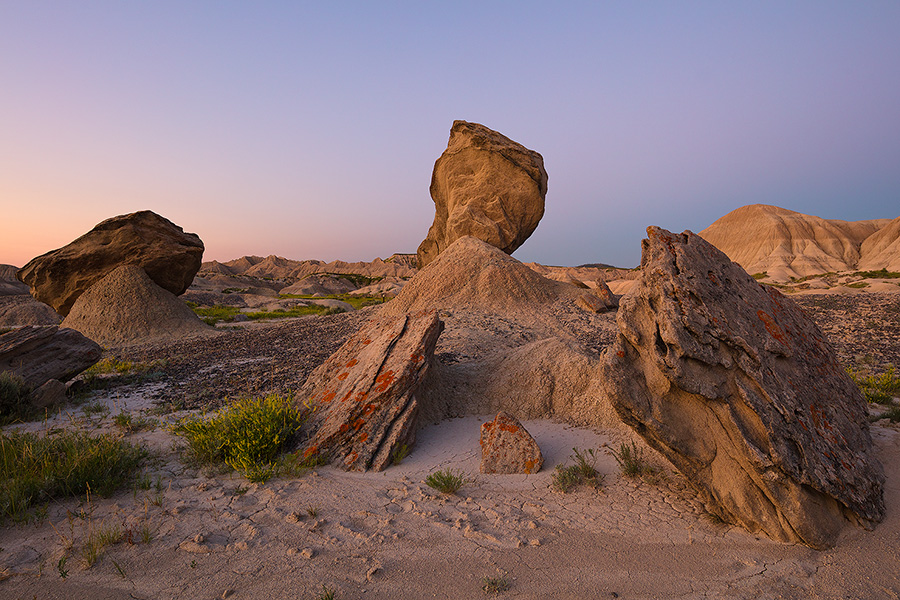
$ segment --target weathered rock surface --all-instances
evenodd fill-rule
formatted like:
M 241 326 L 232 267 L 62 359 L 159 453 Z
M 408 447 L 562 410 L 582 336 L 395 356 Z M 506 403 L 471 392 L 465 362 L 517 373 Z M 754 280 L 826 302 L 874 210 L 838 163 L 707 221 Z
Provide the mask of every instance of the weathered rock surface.
M 47 408 L 64 402 L 66 398 L 66 385 L 60 381 L 55 379 L 50 379 L 32 392 L 30 400 L 32 405 L 39 409 Z
M 39 387 L 51 379 L 66 381 L 96 363 L 101 355 L 101 347 L 75 330 L 52 326 L 43 327 L 29 326 L 19 328 L 0 335 L 0 371 L 11 371 L 22 377 L 27 385 L 33 388 Z
M 537 473 L 543 465 L 543 456 L 536 441 L 517 419 L 504 412 L 499 412 L 494 420 L 481 424 L 480 444 L 482 453 L 480 472 L 487 474 L 530 474 Z
M 368 322 L 322 365 L 315 370 L 295 397 L 314 410 L 303 430 L 310 438 L 302 446 L 303 456 L 324 455 L 333 463 L 347 470 L 383 470 L 391 463 L 393 449 L 404 444 L 410 446 L 414 443 L 418 405 L 415 393 L 432 360 L 434 348 L 443 326 L 435 311 L 422 311 L 397 317 L 375 318 Z
M 860 248 L 861 258 L 857 266 L 858 270 L 879 270 L 884 269 L 895 272 L 900 271 L 900 217 L 898 217 L 864 240 Z
M 435 164 L 430 190 L 436 212 L 434 222 L 417 252 L 419 269 L 425 267 L 459 237 L 474 236 L 510 254 L 525 242 L 537 226 L 543 214 L 548 180 L 541 155 L 480 124 L 457 120 L 453 123 L 447 148 Z
M 715 247 L 688 231 L 678 236 L 651 226 L 643 243 L 642 277 L 635 289 L 621 300 L 617 321 L 619 331 L 615 343 L 606 351 L 602 371 L 604 388 L 620 417 L 666 457 L 697 487 L 711 511 L 724 519 L 784 541 L 801 542 L 817 548 L 831 547 L 847 518 L 868 527 L 884 518 L 883 471 L 873 452 L 864 401 L 857 386 L 846 375 L 821 331 L 794 303 L 772 288 L 763 288 Z
M 131 264 L 140 266 L 157 285 L 176 295 L 183 293 L 191 283 L 201 264 L 204 245 L 196 234 L 187 233 L 166 219 L 150 211 L 141 211 L 104 220 L 89 232 L 64 247 L 34 258 L 19 271 L 18 278 L 29 286 L 34 297 L 52 307 L 61 315 L 66 316 L 77 298 L 92 285 L 121 265 Z
M 34 299 L 28 293 L 5 296 L 0 295 L 0 327 L 31 325 L 48 325 L 59 324 L 62 320 L 59 314 L 49 306 Z
M 140 266 L 129 264 L 114 269 L 88 289 L 76 301 L 61 326 L 71 328 L 106 346 L 122 345 L 208 334 L 215 331 L 200 320 L 188 306 L 173 294 L 155 284 Z

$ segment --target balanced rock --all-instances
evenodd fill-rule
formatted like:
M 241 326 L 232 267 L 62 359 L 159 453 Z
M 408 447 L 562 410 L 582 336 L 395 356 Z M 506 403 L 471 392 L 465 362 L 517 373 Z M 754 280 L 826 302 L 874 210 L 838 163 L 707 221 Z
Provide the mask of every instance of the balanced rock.
M 434 222 L 418 250 L 418 267 L 422 268 L 431 262 L 456 239 L 465 236 L 474 236 L 510 254 L 525 242 L 537 226 L 543 214 L 548 179 L 541 155 L 480 124 L 457 120 L 453 123 L 447 148 L 435 163 L 430 190 L 436 212 Z
M 200 320 L 190 308 L 173 294 L 155 284 L 140 266 L 129 264 L 115 268 L 78 297 L 61 327 L 69 327 L 104 345 L 109 346 L 164 339 L 168 340 L 209 333 L 213 330 Z
M 101 347 L 77 331 L 52 325 L 44 327 L 34 326 L 25 326 L 0 335 L 0 371 L 10 371 L 20 376 L 30 388 L 38 388 L 51 379 L 66 381 L 96 363 L 101 355 Z
M 89 232 L 64 247 L 34 258 L 19 271 L 18 278 L 29 286 L 34 297 L 51 306 L 65 317 L 78 297 L 93 284 L 121 265 L 130 264 L 139 265 L 157 285 L 176 295 L 182 294 L 191 283 L 201 264 L 204 246 L 197 234 L 187 233 L 166 219 L 150 211 L 141 211 L 104 220 Z
M 313 411 L 303 430 L 309 437 L 302 447 L 304 456 L 321 455 L 348 471 L 383 470 L 390 464 L 395 448 L 414 444 L 418 403 L 415 393 L 433 358 L 434 349 L 443 326 L 435 311 L 422 311 L 397 317 L 377 318 L 369 321 L 336 352 L 312 373 L 296 397 Z
M 824 548 L 832 545 L 847 519 L 869 527 L 882 520 L 885 511 L 882 468 L 875 456 L 867 422 L 866 405 L 857 386 L 847 376 L 822 332 L 807 315 L 775 289 L 762 286 L 708 242 L 690 232 L 678 235 L 651 226 L 642 248 L 642 276 L 634 290 L 619 301 L 617 340 L 606 352 L 601 371 L 605 390 L 621 418 L 679 469 L 704 497 L 708 510 L 751 531 L 761 531 L 775 539 Z
M 482 424 L 481 428 L 480 443 L 482 454 L 480 472 L 487 474 L 530 474 L 537 473 L 543 465 L 543 457 L 539 447 L 534 439 L 518 420 L 504 412 L 499 412 L 493 421 Z

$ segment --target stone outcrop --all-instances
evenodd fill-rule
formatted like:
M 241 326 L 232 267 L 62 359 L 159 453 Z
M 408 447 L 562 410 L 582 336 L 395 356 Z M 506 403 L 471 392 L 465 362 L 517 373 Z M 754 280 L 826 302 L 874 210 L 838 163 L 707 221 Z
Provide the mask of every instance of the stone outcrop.
M 821 331 L 805 313 L 775 289 L 762 287 L 714 246 L 688 231 L 678 236 L 651 226 L 643 243 L 642 276 L 636 288 L 622 299 L 617 317 L 618 334 L 601 367 L 604 387 L 619 416 L 657 450 L 667 457 L 703 495 L 708 509 L 725 520 L 784 541 L 801 542 L 817 548 L 831 547 L 847 519 L 869 527 L 884 517 L 883 470 L 875 456 L 866 418 L 866 406 L 857 386 L 848 378 Z
M 530 474 L 537 473 L 543 465 L 543 457 L 539 447 L 534 439 L 518 420 L 504 412 L 499 412 L 494 420 L 481 424 L 480 444 L 482 453 L 480 472 L 487 474 Z
M 431 262 L 445 249 L 457 239 L 464 236 L 474 236 L 510 254 L 525 242 L 537 226 L 544 212 L 544 200 L 547 190 L 547 176 L 541 155 L 482 125 L 458 120 L 453 123 L 447 148 L 435 163 L 430 190 L 436 212 L 434 222 L 418 250 L 418 267 L 422 268 Z
M 65 381 L 80 373 L 97 362 L 101 355 L 101 347 L 75 330 L 53 326 L 44 327 L 32 326 L 21 327 L 0 335 L 0 371 L 10 371 L 22 377 L 26 384 L 32 388 L 38 388 L 51 379 Z
M 433 358 L 434 348 L 443 327 L 435 311 L 422 311 L 396 317 L 376 318 L 368 322 L 323 364 L 313 372 L 295 398 L 311 408 L 312 413 L 303 430 L 308 439 L 301 448 L 304 456 L 321 455 L 347 471 L 383 470 L 391 463 L 393 450 L 403 445 L 410 446 L 414 443 L 417 417 L 419 410 L 415 393 Z
M 84 292 L 76 301 L 61 325 L 73 329 L 106 346 L 125 345 L 129 343 L 177 339 L 194 335 L 202 335 L 213 331 L 209 326 L 202 322 L 188 306 L 173 294 L 155 284 L 140 266 L 129 264 L 114 269 Z
M 196 234 L 187 233 L 166 219 L 150 211 L 141 211 L 104 220 L 89 232 L 64 247 L 34 258 L 19 271 L 18 278 L 29 286 L 34 297 L 54 308 L 59 314 L 66 316 L 78 297 L 91 286 L 119 266 L 131 264 L 140 266 L 157 285 L 177 296 L 182 294 L 191 283 L 201 264 L 204 245 Z

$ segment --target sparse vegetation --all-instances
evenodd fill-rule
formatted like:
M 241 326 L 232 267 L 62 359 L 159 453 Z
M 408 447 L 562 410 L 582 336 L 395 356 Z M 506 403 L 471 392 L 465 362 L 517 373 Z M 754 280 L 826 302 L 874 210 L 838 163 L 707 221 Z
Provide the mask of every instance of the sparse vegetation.
M 113 417 L 114 424 L 126 433 L 134 433 L 146 429 L 153 429 L 156 425 L 156 421 L 142 417 L 135 418 L 129 413 L 121 412 Z
M 643 453 L 643 449 L 637 447 L 634 441 L 630 445 L 622 443 L 618 451 L 612 449 L 610 453 L 619 465 L 622 475 L 632 478 L 647 475 L 651 475 L 655 473 L 655 469 L 646 463 Z
M 368 306 L 378 305 L 386 301 L 382 296 L 359 296 L 347 294 L 335 294 L 322 296 L 302 295 L 287 294 L 278 296 L 281 298 L 313 299 L 332 299 L 341 301 L 351 305 L 355 310 Z
M 602 485 L 603 477 L 595 468 L 596 460 L 594 449 L 587 449 L 584 454 L 577 448 L 573 448 L 574 456 L 570 457 L 575 460 L 575 464 L 567 466 L 557 465 L 552 477 L 552 487 L 563 493 L 567 493 L 577 486 L 582 484 L 597 489 Z
M 887 269 L 880 269 L 882 270 L 868 271 L 862 271 L 854 272 L 853 276 L 871 279 L 900 279 L 900 272 L 887 271 Z
M 324 316 L 344 312 L 341 308 L 324 306 L 319 304 L 311 304 L 307 306 L 299 306 L 286 309 L 278 309 L 271 311 L 259 311 L 242 313 L 238 307 L 218 305 L 210 307 L 201 307 L 191 302 L 187 302 L 193 311 L 206 323 L 213 326 L 219 322 L 234 322 L 238 314 L 243 314 L 250 320 L 260 320 L 290 318 L 312 315 Z
M 768 277 L 768 273 L 764 271 L 765 272 L 761 272 L 753 274 L 752 277 L 753 279 L 758 280 Z
M 508 576 L 505 572 L 500 571 L 497 576 L 491 577 L 484 577 L 482 580 L 482 590 L 487 594 L 498 594 L 509 590 L 511 586 Z
M 852 380 L 859 386 L 867 402 L 883 404 L 888 404 L 892 403 L 894 397 L 900 397 L 900 376 L 895 375 L 895 370 L 892 365 L 884 372 L 879 375 L 870 375 L 866 376 L 849 367 L 847 371 Z
M 0 373 L 0 425 L 17 420 L 30 418 L 34 411 L 29 403 L 31 390 L 22 377 L 12 372 L 4 371 Z
M 164 375 L 164 369 L 169 363 L 163 359 L 146 362 L 135 362 L 108 356 L 84 371 L 79 377 L 75 395 L 83 399 L 92 391 L 109 389 L 116 386 L 143 383 L 161 379 Z
M 91 530 L 83 547 L 81 553 L 86 565 L 92 567 L 102 554 L 105 548 L 121 541 L 123 537 L 121 529 L 117 526 L 104 525 L 97 531 Z
M 317 600 L 335 600 L 335 591 L 329 588 L 324 584 L 322 586 L 322 590 L 315 599 Z
M 869 283 L 861 281 L 862 282 L 858 282 L 847 284 L 847 286 L 846 287 L 858 289 L 864 288 L 869 286 Z
M 126 485 L 134 478 L 142 461 L 148 454 L 146 450 L 109 435 L 93 436 L 83 432 L 57 432 L 43 436 L 25 432 L 14 432 L 0 435 L 0 518 L 8 518 L 18 522 L 30 520 L 32 507 L 56 497 L 79 496 L 89 491 L 105 496 Z
M 455 471 L 449 468 L 429 474 L 424 481 L 426 485 L 444 494 L 454 494 L 464 485 L 471 481 L 465 477 L 461 471 Z
M 240 400 L 220 411 L 210 419 L 196 418 L 186 418 L 172 428 L 175 433 L 185 438 L 189 456 L 198 463 L 204 465 L 225 465 L 241 473 L 252 482 L 265 482 L 278 472 L 278 456 L 300 428 L 305 419 L 304 412 L 293 405 L 291 399 L 277 395 L 270 395 L 263 398 Z
M 404 443 L 401 443 L 393 448 L 391 452 L 392 464 L 396 465 L 400 465 L 405 458 L 409 455 L 410 449 L 408 445 Z

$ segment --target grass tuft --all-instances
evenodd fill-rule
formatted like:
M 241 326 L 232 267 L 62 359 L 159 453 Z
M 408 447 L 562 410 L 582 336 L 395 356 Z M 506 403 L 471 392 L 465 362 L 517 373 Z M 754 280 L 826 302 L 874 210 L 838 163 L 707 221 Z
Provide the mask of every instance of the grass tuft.
M 199 464 L 215 466 L 223 464 L 243 474 L 250 482 L 265 482 L 277 473 L 279 464 L 278 457 L 297 432 L 305 419 L 304 411 L 294 406 L 291 399 L 276 395 L 270 395 L 262 398 L 241 400 L 220 411 L 210 419 L 188 418 L 181 421 L 173 427 L 173 432 L 185 438 L 189 455 Z
M 584 454 L 577 448 L 573 448 L 575 464 L 568 466 L 558 465 L 552 477 L 552 487 L 563 493 L 567 493 L 579 485 L 584 484 L 597 490 L 602 484 L 604 478 L 595 468 L 596 459 L 594 449 L 588 449 Z
M 4 371 L 0 373 L 0 424 L 4 424 L 21 419 L 27 419 L 34 412 L 29 402 L 31 395 L 31 390 L 22 377 L 12 372 Z
M 643 453 L 643 449 L 638 448 L 633 440 L 630 446 L 624 443 L 621 444 L 618 451 L 614 450 L 610 452 L 618 464 L 622 475 L 632 478 L 647 475 L 652 475 L 656 470 L 651 466 L 646 464 Z
M 54 498 L 76 496 L 90 492 L 106 496 L 127 485 L 135 477 L 141 463 L 148 453 L 145 449 L 107 435 L 94 436 L 83 432 L 65 432 L 43 436 L 25 432 L 0 434 L 0 518 L 8 518 L 17 522 L 28 521 L 33 506 Z
M 456 471 L 449 469 L 437 471 L 428 475 L 424 481 L 426 485 L 444 494 L 455 494 L 464 484 L 471 482 L 462 473 L 462 471 Z
M 487 594 L 498 594 L 509 590 L 511 586 L 509 579 L 506 573 L 501 571 L 496 577 L 484 577 L 482 580 L 482 590 Z

